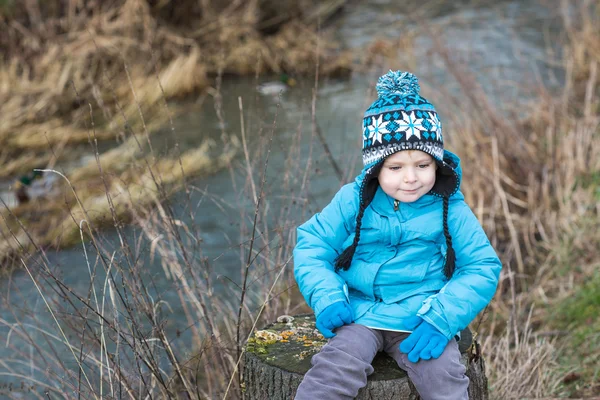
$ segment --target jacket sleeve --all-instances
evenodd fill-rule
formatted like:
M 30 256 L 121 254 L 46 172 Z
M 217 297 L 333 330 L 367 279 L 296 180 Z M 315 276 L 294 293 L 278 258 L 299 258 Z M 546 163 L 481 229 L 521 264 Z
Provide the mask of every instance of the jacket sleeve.
M 495 293 L 502 265 L 478 220 L 465 202 L 461 201 L 449 210 L 450 217 L 448 222 L 456 257 L 455 270 L 453 276 L 439 292 L 425 300 L 417 315 L 433 325 L 449 339 L 465 328 L 490 301 Z
M 334 265 L 335 259 L 343 250 L 342 246 L 354 229 L 358 203 L 356 191 L 354 184 L 344 185 L 331 201 L 322 211 L 297 228 L 297 243 L 293 253 L 294 261 L 294 274 L 300 290 L 307 303 L 314 310 L 316 317 L 328 306 L 336 302 L 348 300 L 347 287 L 342 277 L 335 272 Z

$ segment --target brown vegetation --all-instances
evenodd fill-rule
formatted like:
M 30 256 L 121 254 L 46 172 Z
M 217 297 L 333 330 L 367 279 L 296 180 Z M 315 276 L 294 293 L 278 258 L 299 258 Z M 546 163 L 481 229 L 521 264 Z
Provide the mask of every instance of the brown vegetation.
M 17 2 L 0 9 L 0 49 L 3 55 L 0 66 L 0 110 L 3 116 L 0 126 L 0 143 L 6 156 L 14 156 L 24 149 L 44 149 L 49 144 L 87 142 L 90 105 L 93 113 L 104 113 L 103 118 L 96 118 L 96 137 L 101 139 L 123 134 L 126 126 L 137 113 L 138 101 L 146 113 L 163 109 L 159 99 L 188 95 L 206 89 L 217 74 L 248 75 L 285 72 L 296 75 L 314 74 L 314 67 L 317 57 L 315 49 L 319 49 L 324 74 L 341 73 L 349 68 L 348 59 L 340 56 L 335 46 L 317 36 L 315 11 L 321 9 L 316 1 L 291 2 L 249 1 L 220 2 L 216 1 L 163 2 L 140 0 L 125 0 L 106 2 L 71 0 L 55 0 L 44 2 Z M 326 3 L 335 7 L 323 14 L 323 19 L 335 12 L 345 2 L 331 1 Z M 272 13 L 284 8 L 294 16 L 283 14 L 282 20 L 273 20 Z M 268 35 L 264 33 L 267 26 L 272 33 Z M 117 110 L 123 108 L 124 116 Z
M 466 169 L 463 190 L 500 255 L 504 266 L 496 298 L 474 325 L 478 331 L 489 365 L 492 394 L 496 399 L 539 398 L 555 396 L 589 397 L 600 394 L 598 361 L 600 357 L 600 341 L 596 333 L 600 323 L 582 317 L 600 311 L 600 297 L 592 294 L 599 281 L 597 271 L 600 264 L 600 235 L 597 228 L 600 220 L 600 113 L 598 67 L 600 57 L 598 20 L 600 4 L 596 1 L 581 5 L 574 14 L 565 7 L 560 11 L 566 32 L 560 56 L 547 62 L 559 62 L 565 68 L 564 85 L 556 94 L 539 83 L 532 85 L 530 101 L 502 111 L 495 108 L 464 65 L 457 64 L 442 45 L 436 46 L 448 69 L 460 84 L 467 101 L 462 103 L 445 94 L 445 99 L 455 105 L 462 104 L 466 115 L 479 117 L 474 121 L 457 115 L 457 126 L 465 127 L 452 136 L 451 146 L 457 148 L 466 165 L 479 166 Z M 579 378 L 575 384 L 567 379 L 574 371 Z M 564 305 L 571 298 L 577 298 L 569 308 Z
M 346 2 L 337 0 L 328 2 L 218 1 L 169 2 L 138 0 L 123 0 L 108 2 L 73 0 L 55 0 L 42 2 L 0 2 L 0 106 L 0 161 L 0 177 L 10 179 L 34 168 L 49 166 L 81 154 L 72 145 L 112 139 L 126 140 L 117 150 L 101 156 L 102 170 L 93 160 L 79 171 L 68 171 L 70 183 L 76 188 L 83 203 L 97 204 L 102 195 L 87 188 L 104 188 L 103 180 L 110 180 L 106 186 L 112 194 L 117 181 L 126 188 L 142 184 L 138 172 L 130 170 L 130 163 L 152 150 L 141 145 L 155 129 L 166 124 L 178 110 L 176 106 L 166 107 L 166 100 L 206 91 L 216 77 L 227 74 L 250 75 L 284 72 L 293 75 L 314 74 L 317 59 L 322 58 L 321 75 L 348 73 L 350 59 L 318 33 L 319 24 L 335 13 Z M 70 244 L 77 235 L 57 235 L 74 216 L 74 200 L 66 190 L 66 197 L 43 203 L 44 218 L 34 218 L 30 212 L 37 204 L 14 209 L 14 214 L 34 236 L 40 246 Z M 224 167 L 233 154 L 228 152 L 210 163 L 204 161 L 211 153 L 200 147 L 195 153 L 183 155 L 183 164 L 164 167 L 174 160 L 157 160 L 151 154 L 149 164 L 172 177 L 159 180 L 163 183 L 177 183 L 176 175 L 195 175 L 211 173 L 207 165 Z M 30 247 L 30 240 L 20 240 L 18 245 L 8 235 L 0 239 L 0 259 Z M 25 239 L 25 234 L 4 208 L 2 228 L 10 227 L 18 238 Z M 94 210 L 94 222 L 110 218 L 106 203 L 98 210 Z M 195 163 L 185 161 L 198 154 L 202 157 Z M 127 218 L 125 208 L 119 207 L 117 212 Z M 236 150 L 231 139 L 227 151 Z M 153 116 L 147 122 L 143 115 Z
M 600 163 L 598 80 L 600 29 L 597 0 L 561 14 L 565 27 L 561 53 L 546 61 L 565 67 L 564 85 L 556 94 L 539 83 L 532 87 L 530 109 L 520 103 L 519 113 L 495 108 L 466 66 L 456 63 L 440 40 L 434 48 L 461 87 L 461 102 L 446 92 L 430 100 L 457 105 L 454 125 L 461 128 L 448 132 L 449 148 L 457 151 L 466 165 L 463 191 L 504 262 L 499 290 L 491 306 L 471 325 L 483 347 L 493 399 L 569 397 L 584 398 L 600 395 L 598 385 L 600 348 L 598 314 L 599 265 Z M 259 151 L 251 156 L 244 146 L 246 182 L 236 182 L 244 198 L 250 198 L 256 209 L 222 204 L 227 213 L 239 213 L 241 244 L 232 247 L 240 259 L 241 280 L 235 282 L 212 274 L 219 261 L 203 258 L 201 238 L 191 210 L 189 225 L 173 218 L 168 201 L 158 201 L 142 215 L 133 210 L 134 221 L 145 233 L 138 246 L 148 245 L 152 254 L 160 254 L 163 268 L 183 306 L 186 321 L 197 351 L 191 358 L 171 344 L 176 338 L 167 336 L 165 326 L 170 320 L 160 311 L 170 306 L 165 300 L 151 296 L 144 285 L 144 270 L 138 249 L 120 248 L 118 256 L 105 250 L 90 233 L 98 254 L 97 267 L 105 270 L 104 294 L 81 293 L 77 303 L 65 302 L 71 297 L 65 293 L 47 307 L 71 316 L 56 323 L 75 332 L 80 342 L 55 337 L 48 340 L 70 349 L 78 363 L 87 355 L 85 371 L 93 373 L 96 381 L 65 367 L 50 350 L 37 349 L 44 358 L 38 366 L 54 384 L 49 390 L 65 387 L 91 398 L 108 393 L 135 398 L 151 393 L 164 398 L 240 398 L 243 387 L 238 379 L 243 346 L 251 331 L 280 315 L 308 311 L 296 291 L 290 266 L 296 226 L 317 210 L 310 200 L 310 184 L 316 157 L 324 156 L 311 147 L 308 162 L 301 163 L 300 130 L 286 157 L 281 188 L 290 197 L 274 199 L 265 184 L 272 129 L 265 133 Z M 394 67 L 399 69 L 393 43 L 378 42 L 370 48 L 374 54 L 394 58 Z M 41 265 L 42 277 L 32 278 L 46 283 L 46 288 L 59 287 L 49 265 Z M 229 282 L 227 295 L 215 299 L 212 292 L 219 279 Z M 12 334 L 30 341 L 26 325 L 10 325 Z M 120 206 L 106 203 L 114 217 L 107 220 L 119 230 L 120 223 L 113 213 Z M 185 28 L 186 15 L 172 8 L 173 18 Z M 147 179 L 151 187 L 161 187 L 157 173 Z M 166 360 L 170 370 L 161 369 L 156 360 Z M 114 353 L 107 350 L 117 342 L 121 347 Z M 149 171 L 143 157 L 139 157 L 143 171 Z M 277 209 L 269 207 L 271 201 L 283 204 Z M 204 10 L 196 4 L 191 16 Z M 436 34 L 421 26 L 436 41 Z M 478 116 L 468 120 L 463 115 Z

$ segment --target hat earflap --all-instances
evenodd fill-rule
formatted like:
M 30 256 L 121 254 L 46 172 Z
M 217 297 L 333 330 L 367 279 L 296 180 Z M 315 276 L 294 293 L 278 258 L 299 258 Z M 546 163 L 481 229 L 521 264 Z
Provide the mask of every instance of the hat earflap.
M 455 171 L 456 166 L 451 157 L 446 157 L 441 161 L 436 159 L 437 168 L 436 173 L 436 180 L 431 192 L 433 194 L 440 197 L 450 197 L 458 191 L 460 184 L 460 175 Z

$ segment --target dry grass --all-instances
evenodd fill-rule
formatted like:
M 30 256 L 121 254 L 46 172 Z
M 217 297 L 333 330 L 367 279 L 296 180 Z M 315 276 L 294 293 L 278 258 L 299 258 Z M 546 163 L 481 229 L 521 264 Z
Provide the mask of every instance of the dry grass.
M 598 2 L 587 2 L 573 14 L 561 13 L 567 30 L 561 60 L 566 72 L 564 88 L 560 93 L 550 93 L 542 86 L 533 87 L 531 106 L 520 104 L 518 110 L 502 112 L 493 107 L 466 67 L 455 63 L 441 44 L 436 48 L 469 101 L 464 104 L 466 113 L 460 115 L 479 116 L 476 120 L 459 116 L 456 125 L 465 128 L 451 136 L 451 146 L 457 148 L 466 165 L 479 165 L 465 170 L 463 191 L 500 255 L 504 265 L 496 298 L 480 321 L 474 325 L 479 332 L 490 371 L 492 396 L 497 399 L 545 398 L 566 395 L 585 398 L 600 394 L 596 381 L 598 375 L 589 364 L 569 364 L 563 353 L 584 354 L 575 348 L 574 336 L 580 334 L 582 325 L 560 326 L 556 323 L 555 314 L 565 300 L 580 292 L 584 283 L 593 277 L 599 263 L 600 236 L 597 229 L 600 213 L 600 144 L 599 136 L 600 112 L 597 66 L 600 61 L 598 18 Z M 575 371 L 578 377 L 577 390 L 570 390 L 568 381 L 562 379 Z M 598 350 L 591 345 L 587 350 L 597 354 Z M 584 310 L 571 310 L 580 314 Z
M 51 198 L 36 199 L 21 206 L 11 209 L 5 207 L 1 213 L 0 228 L 5 235 L 0 240 L 0 257 L 8 263 L 9 259 L 29 253 L 37 248 L 71 246 L 79 241 L 82 221 L 94 230 L 106 226 L 113 226 L 115 217 L 121 223 L 130 220 L 132 211 L 144 209 L 158 201 L 164 200 L 167 194 L 180 190 L 185 178 L 211 174 L 230 165 L 239 148 L 235 137 L 226 145 L 207 141 L 197 148 L 188 151 L 175 158 L 162 158 L 155 161 L 140 148 L 138 138 L 133 137 L 122 146 L 100 156 L 86 167 L 80 169 L 68 178 L 57 171 L 47 170 L 47 174 L 60 174 L 61 178 Z
M 234 2 L 224 9 L 221 2 L 211 1 L 179 3 L 132 0 L 99 3 L 70 0 L 53 0 L 42 5 L 37 2 L 17 3 L 0 9 L 0 29 L 3 33 L 0 44 L 3 56 L 0 60 L 0 133 L 1 157 L 12 160 L 13 164 L 0 175 L 5 176 L 38 166 L 25 153 L 42 150 L 49 145 L 67 146 L 87 141 L 87 127 L 82 123 L 89 118 L 89 103 L 97 114 L 96 136 L 98 140 L 115 138 L 141 126 L 137 118 L 139 106 L 158 123 L 167 121 L 161 98 L 180 97 L 203 91 L 211 85 L 212 77 L 218 74 L 248 75 L 285 72 L 297 75 L 313 74 L 315 62 L 315 45 L 318 39 L 315 17 L 312 12 L 318 9 L 316 1 L 302 7 L 288 3 L 286 11 L 298 9 L 295 17 L 269 22 L 269 28 L 276 33 L 267 35 L 262 30 L 270 12 L 269 8 L 280 2 Z M 335 45 L 321 38 L 320 57 L 327 60 L 321 73 L 332 74 L 348 72 L 351 61 L 347 55 L 339 54 Z M 332 8 L 321 13 L 323 19 L 343 6 L 344 1 L 327 1 Z M 181 9 L 187 9 L 190 14 L 180 14 Z M 300 31 L 304 40 L 296 40 Z
M 279 190 L 291 195 L 282 200 L 268 189 L 261 190 L 272 131 L 267 131 L 251 158 L 246 147 L 243 165 L 234 164 L 247 173 L 233 180 L 242 200 L 233 206 L 204 192 L 205 201 L 215 201 L 228 214 L 239 214 L 241 240 L 230 249 L 240 258 L 240 281 L 215 274 L 220 264 L 204 257 L 200 231 L 195 222 L 196 207 L 186 204 L 190 212 L 188 223 L 174 217 L 170 203 L 155 190 L 170 176 L 177 180 L 177 160 L 168 161 L 159 175 L 160 164 L 134 146 L 99 160 L 111 182 L 104 189 L 116 203 L 109 203 L 99 190 L 82 209 L 93 210 L 96 206 L 112 215 L 106 221 L 119 229 L 121 222 L 113 217 L 118 209 L 148 198 L 149 209 L 130 208 L 134 224 L 144 232 L 134 249 L 124 242 L 115 253 L 104 250 L 95 232 L 89 232 L 97 251 L 87 266 L 93 283 L 92 265 L 104 274 L 103 292 L 77 291 L 79 301 L 65 302 L 74 295 L 61 293 L 48 307 L 67 316 L 57 322 L 75 333 L 75 345 L 53 336 L 51 344 L 76 349 L 85 354 L 90 385 L 49 350 L 35 349 L 45 359 L 35 365 L 52 384 L 50 390 L 65 386 L 87 398 L 123 392 L 123 397 L 137 398 L 150 393 L 160 397 L 220 398 L 240 396 L 237 371 L 241 345 L 254 327 L 283 313 L 297 314 L 304 306 L 294 286 L 289 260 L 295 241 L 295 227 L 313 212 L 310 200 L 313 148 L 305 165 L 300 165 L 300 134 L 289 148 Z M 562 327 L 551 318 L 559 310 L 574 311 L 563 303 L 578 294 L 600 265 L 598 223 L 600 211 L 600 151 L 597 65 L 600 59 L 597 13 L 581 8 L 576 16 L 565 17 L 566 34 L 560 61 L 566 72 L 563 92 L 550 94 L 542 85 L 532 91 L 535 104 L 508 118 L 494 106 L 465 66 L 451 58 L 441 41 L 434 48 L 461 87 L 461 102 L 448 92 L 430 98 L 436 105 L 446 101 L 460 106 L 452 125 L 463 127 L 448 133 L 451 149 L 458 149 L 466 167 L 463 191 L 504 262 L 498 294 L 481 319 L 474 323 L 487 365 L 493 399 L 549 398 L 566 396 L 588 398 L 599 394 L 593 363 L 599 353 L 597 347 L 586 348 L 591 372 L 564 360 L 565 348 L 582 355 L 570 347 L 574 336 L 587 322 Z M 195 351 L 191 357 L 175 345 L 178 335 L 168 336 L 169 302 L 148 290 L 155 278 L 144 272 L 143 251 L 160 256 L 160 262 L 181 306 Z M 49 296 L 52 288 L 62 288 L 50 265 L 41 265 L 42 275 L 32 277 L 45 283 L 44 295 Z M 132 169 L 124 169 L 109 160 L 115 157 L 130 160 L 141 171 L 133 183 Z M 396 59 L 393 48 L 381 42 L 371 48 L 375 54 Z M 13 334 L 31 342 L 28 325 L 13 325 Z M 213 292 L 220 279 L 229 283 L 226 295 L 216 298 Z M 580 374 L 576 389 L 564 379 L 572 372 Z M 17 360 L 6 360 L 14 377 L 19 371 Z M 80 171 L 80 180 L 89 179 L 95 168 Z M 56 327 L 48 327 L 44 337 L 51 337 Z M 21 230 L 15 235 L 22 241 L 29 240 Z M 575 305 L 595 303 L 580 299 Z M 82 210 L 73 204 L 72 213 Z M 313 125 L 312 140 L 317 139 Z M 248 210 L 247 201 L 255 206 Z
M 134 149 L 128 155 L 140 173 L 136 182 L 122 182 L 117 178 L 110 179 L 108 186 L 91 181 L 98 193 L 96 197 L 88 196 L 72 208 L 73 220 L 92 220 L 91 227 L 99 225 L 93 215 L 102 211 L 121 237 L 121 247 L 112 253 L 104 248 L 96 229 L 91 229 L 88 236 L 96 249 L 86 256 L 90 288 L 82 291 L 63 287 L 58 276 L 43 257 L 35 267 L 42 273 L 31 275 L 49 311 L 58 316 L 55 326 L 40 327 L 49 345 L 37 348 L 31 341 L 29 325 L 0 320 L 0 325 L 12 327 L 10 346 L 17 355 L 21 352 L 12 342 L 22 341 L 36 347 L 35 353 L 43 358 L 34 362 L 37 372 L 42 364 L 47 371 L 41 373 L 51 383 L 43 388 L 57 394 L 63 387 L 85 398 L 119 397 L 138 398 L 151 394 L 162 398 L 218 398 L 228 393 L 229 398 L 240 398 L 239 383 L 234 378 L 240 354 L 235 352 L 240 332 L 244 343 L 251 326 L 273 318 L 277 311 L 293 312 L 297 302 L 285 294 L 292 284 L 289 270 L 296 212 L 304 206 L 289 198 L 289 210 L 280 212 L 277 229 L 269 225 L 272 220 L 268 206 L 259 206 L 261 197 L 268 205 L 269 188 L 254 193 L 258 202 L 254 211 L 241 206 L 218 201 L 229 215 L 239 213 L 240 237 L 248 237 L 248 228 L 254 232 L 254 240 L 242 243 L 232 249 L 248 262 L 243 262 L 245 284 L 223 289 L 227 292 L 217 300 L 212 293 L 219 282 L 212 274 L 213 261 L 203 256 L 202 235 L 194 221 L 196 213 L 203 212 L 191 203 L 187 204 L 189 223 L 174 217 L 173 204 L 156 190 L 172 180 L 179 181 L 181 167 L 188 173 L 192 163 L 204 171 L 207 163 L 216 164 L 214 159 L 205 157 L 208 149 L 204 147 L 170 161 L 160 160 L 150 168 Z M 168 334 L 169 313 L 172 303 L 153 291 L 155 279 L 143 265 L 148 256 L 159 258 L 170 287 L 169 291 L 180 301 L 185 322 L 179 329 L 189 337 L 187 344 L 195 347 L 198 353 L 191 358 L 181 346 L 179 335 Z M 256 171 L 266 169 L 265 152 L 270 150 L 269 146 L 256 146 L 251 155 L 245 148 L 248 174 L 239 184 L 246 187 L 250 197 L 251 187 L 260 187 L 255 179 L 265 182 L 263 174 L 257 178 Z M 134 223 L 142 233 L 134 247 L 130 248 L 121 232 L 120 207 L 128 207 Z M 33 383 L 21 370 L 17 359 L 4 359 L 5 375 L 11 379 L 25 379 L 28 384 Z M 289 190 L 296 185 L 300 158 L 290 158 L 283 187 Z M 55 349 L 67 347 L 73 354 L 65 360 L 55 355 Z M 80 367 L 79 374 L 68 371 L 64 364 L 72 358 Z M 132 169 L 121 172 L 108 168 L 105 177 L 113 173 L 123 179 Z M 86 223 L 81 231 L 69 229 L 75 237 L 87 232 Z M 187 184 L 184 189 L 191 193 L 199 190 Z M 221 161 L 228 165 L 235 164 L 230 157 Z M 91 180 L 86 172 L 80 180 Z M 65 335 L 53 335 L 57 328 Z M 237 320 L 238 310 L 242 311 L 241 320 Z M 272 138 L 275 126 L 268 130 Z M 58 375 L 52 371 L 66 371 Z M 245 223 L 253 217 L 255 222 Z
M 68 0 L 54 0 L 46 3 L 16 3 L 0 7 L 0 30 L 6 33 L 0 40 L 3 57 L 0 61 L 0 158 L 0 177 L 10 178 L 41 166 L 52 166 L 78 154 L 73 146 L 80 143 L 113 139 L 126 140 L 122 145 L 100 157 L 100 167 L 110 182 L 100 182 L 99 166 L 92 162 L 75 171 L 66 171 L 83 202 L 95 208 L 93 220 L 99 222 L 107 219 L 107 207 L 101 190 L 95 194 L 93 188 L 103 188 L 119 198 L 118 181 L 124 188 L 131 185 L 146 186 L 145 178 L 128 171 L 148 149 L 143 150 L 138 142 L 147 142 L 149 135 L 179 112 L 176 106 L 165 108 L 166 100 L 209 90 L 215 75 L 232 74 L 286 73 L 299 75 L 313 73 L 316 59 L 315 48 L 320 49 L 318 56 L 327 61 L 319 73 L 329 75 L 348 70 L 350 59 L 317 33 L 319 18 L 312 12 L 328 6 L 318 14 L 323 21 L 346 2 L 334 1 L 299 5 L 267 2 L 232 3 L 228 8 L 216 1 L 180 3 L 128 0 L 99 4 Z M 71 244 L 77 237 L 77 230 L 68 229 L 66 235 L 51 236 L 81 217 L 73 197 L 63 190 L 67 198 L 54 199 L 61 204 L 42 204 L 50 226 L 27 225 L 41 245 Z M 185 173 L 191 175 L 211 172 L 208 164 L 223 167 L 232 156 L 227 152 L 212 164 L 200 162 L 184 166 Z M 153 160 L 148 161 L 165 174 L 165 183 L 177 182 L 175 160 Z M 33 223 L 35 219 L 29 217 L 38 205 L 13 210 L 16 217 Z M 0 259 L 12 254 L 13 240 L 6 236 L 0 246 Z M 15 221 L 7 221 L 14 234 L 20 235 Z M 279 20 L 271 19 L 276 10 L 281 18 L 284 9 L 287 17 Z M 126 215 L 124 203 L 118 207 L 119 215 Z M 144 191 L 131 188 L 136 198 Z M 209 157 L 200 149 L 200 161 Z M 300 31 L 304 40 L 296 40 Z M 143 115 L 153 116 L 147 122 Z M 194 154 L 184 156 L 192 160 Z
M 490 394 L 492 399 L 515 399 L 544 398 L 551 394 L 556 392 L 561 383 L 561 377 L 556 358 L 558 350 L 553 338 L 533 335 L 530 319 L 523 324 L 515 322 L 506 325 L 505 332 L 500 335 L 486 337 L 482 343 L 488 362 L 488 376 L 490 383 Z

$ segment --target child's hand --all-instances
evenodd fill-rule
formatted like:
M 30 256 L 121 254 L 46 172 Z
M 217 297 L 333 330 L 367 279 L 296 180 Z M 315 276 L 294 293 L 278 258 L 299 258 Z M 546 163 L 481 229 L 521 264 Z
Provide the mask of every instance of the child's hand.
M 341 326 L 352 323 L 354 319 L 352 310 L 346 301 L 339 301 L 328 306 L 320 313 L 316 321 L 316 328 L 322 333 L 325 338 L 331 338 L 335 336 L 332 330 Z
M 433 358 L 438 358 L 443 352 L 449 340 L 432 325 L 418 317 L 408 318 L 404 325 L 413 325 L 413 331 L 400 345 L 400 350 L 408 355 L 409 361 L 416 363 L 420 359 L 427 360 Z

